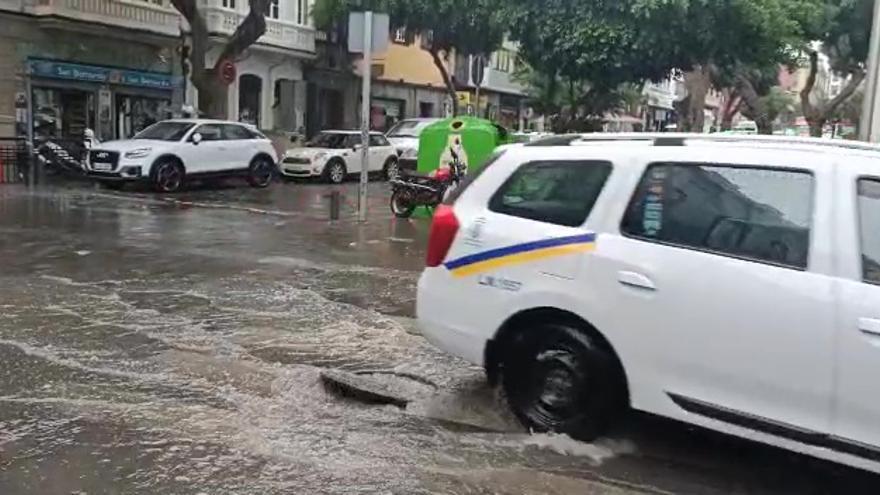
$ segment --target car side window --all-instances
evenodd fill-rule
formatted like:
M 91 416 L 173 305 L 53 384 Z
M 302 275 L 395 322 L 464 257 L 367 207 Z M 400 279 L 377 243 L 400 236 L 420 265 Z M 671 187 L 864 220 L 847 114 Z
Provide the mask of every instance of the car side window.
M 880 285 L 880 179 L 860 179 L 858 183 L 858 206 L 861 243 L 861 251 L 863 282 Z
M 585 222 L 597 199 L 612 169 L 611 163 L 596 161 L 538 161 L 524 164 L 496 191 L 489 203 L 490 210 L 498 213 L 565 226 L 579 226 Z
M 230 140 L 248 140 L 254 138 L 253 134 L 247 129 L 239 125 L 230 124 L 226 124 L 222 126 L 225 139 Z
M 360 145 L 362 141 L 360 134 L 353 134 L 345 136 L 344 147 L 347 148 L 352 148 L 357 145 Z
M 222 130 L 220 124 L 205 124 L 198 127 L 198 128 L 194 131 L 200 133 L 202 137 L 202 141 L 216 141 L 223 140 Z
M 814 188 L 812 173 L 802 170 L 691 163 L 661 163 L 649 165 L 627 209 L 621 228 L 625 235 L 647 240 L 800 269 L 807 269 Z
M 387 146 L 391 146 L 387 140 L 384 136 L 378 135 L 370 135 L 370 146 L 378 147 Z

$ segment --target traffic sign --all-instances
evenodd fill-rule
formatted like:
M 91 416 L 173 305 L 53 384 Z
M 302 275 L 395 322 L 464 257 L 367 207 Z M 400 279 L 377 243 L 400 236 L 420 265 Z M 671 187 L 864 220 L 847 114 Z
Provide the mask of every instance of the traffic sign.
M 236 79 L 237 75 L 237 70 L 235 65 L 231 60 L 226 60 L 221 64 L 219 73 L 221 81 L 228 85 L 233 83 Z
M 386 52 L 389 46 L 390 32 L 390 19 L 388 14 L 375 13 L 371 13 L 372 22 L 371 25 L 372 40 L 371 51 L 373 54 Z M 349 16 L 348 47 L 350 52 L 355 53 L 364 53 L 365 12 L 352 12 Z

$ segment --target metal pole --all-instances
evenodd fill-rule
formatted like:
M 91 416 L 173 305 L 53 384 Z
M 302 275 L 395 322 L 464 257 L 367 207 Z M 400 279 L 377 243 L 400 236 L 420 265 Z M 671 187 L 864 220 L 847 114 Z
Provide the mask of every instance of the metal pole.
M 362 81 L 362 111 L 361 134 L 362 138 L 360 182 L 359 187 L 358 218 L 360 222 L 367 222 L 367 192 L 368 178 L 371 99 L 371 72 L 372 50 L 372 33 L 373 11 L 366 11 L 364 17 L 364 53 L 363 57 L 364 63 Z
M 475 108 L 475 117 L 480 118 L 480 97 L 482 78 L 475 81 L 476 85 L 475 95 L 476 99 Z M 483 60 L 481 55 L 477 55 L 476 60 L 477 66 L 482 69 Z M 476 80 L 478 76 L 482 76 L 482 70 L 478 70 L 474 77 Z
M 876 142 L 880 141 L 880 103 L 880 96 L 878 92 L 880 88 L 880 55 L 880 1 L 875 0 L 872 28 L 867 65 L 867 80 L 860 124 L 860 138 L 865 141 Z

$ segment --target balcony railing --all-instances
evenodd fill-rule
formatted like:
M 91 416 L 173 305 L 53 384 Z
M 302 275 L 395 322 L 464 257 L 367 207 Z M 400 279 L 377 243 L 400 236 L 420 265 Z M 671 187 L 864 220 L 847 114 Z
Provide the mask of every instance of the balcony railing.
M 266 32 L 257 42 L 279 48 L 315 54 L 315 32 L 313 28 L 279 19 L 266 17 L 267 27 Z M 210 3 L 202 7 L 209 32 L 227 35 L 233 34 L 238 25 L 244 20 L 246 14 L 235 10 L 227 9 Z
M 175 9 L 161 0 L 154 1 L 134 0 L 25 0 L 24 10 L 39 16 L 54 16 L 83 21 L 141 30 L 171 36 L 179 36 L 181 18 Z

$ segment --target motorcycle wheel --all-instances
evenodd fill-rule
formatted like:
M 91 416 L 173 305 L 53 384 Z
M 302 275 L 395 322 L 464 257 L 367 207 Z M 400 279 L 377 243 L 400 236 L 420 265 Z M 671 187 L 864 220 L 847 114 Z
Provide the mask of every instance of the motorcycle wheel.
M 410 200 L 409 194 L 399 190 L 395 190 L 391 197 L 390 204 L 391 210 L 397 218 L 408 218 L 413 214 L 415 207 Z

